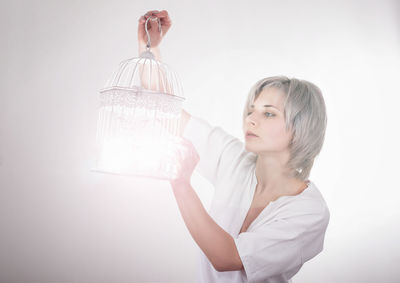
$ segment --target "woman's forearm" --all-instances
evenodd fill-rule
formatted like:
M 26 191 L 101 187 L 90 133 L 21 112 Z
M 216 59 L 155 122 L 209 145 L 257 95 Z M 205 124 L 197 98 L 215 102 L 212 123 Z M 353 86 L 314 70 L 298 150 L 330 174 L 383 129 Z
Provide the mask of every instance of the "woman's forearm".
M 205 209 L 196 193 L 190 184 L 183 184 L 181 185 L 173 185 L 173 191 L 180 211 L 186 225 L 193 238 L 217 271 L 239 270 L 242 267 L 241 262 L 235 243 L 231 235 L 221 228 L 210 216 Z
M 168 92 L 168 86 L 164 84 L 167 80 L 167 76 L 162 68 L 158 68 L 157 65 L 150 61 L 145 59 L 140 61 L 142 62 L 136 66 L 138 66 L 138 71 L 140 75 L 141 85 L 144 89 L 151 90 L 159 92 Z M 154 55 L 156 60 L 160 61 L 160 51 L 159 47 L 154 47 L 156 48 L 151 47 L 150 50 Z M 146 49 L 146 44 L 139 41 L 138 47 L 139 57 Z
M 146 75 L 140 77 L 144 79 L 143 80 L 141 85 L 146 86 L 152 89 L 157 89 L 157 86 L 155 82 L 160 74 L 163 76 L 163 81 L 166 81 L 165 75 L 161 69 L 160 72 L 153 72 L 151 81 L 153 82 L 151 86 L 148 86 L 148 81 L 144 78 L 148 78 L 147 74 L 148 70 L 146 69 L 142 69 L 142 70 Z M 178 134 L 178 136 L 182 136 L 185 128 L 191 116 L 188 112 L 183 109 L 182 108 L 181 115 L 181 125 Z M 161 58 L 160 49 L 158 46 L 154 48 L 151 47 L 150 50 L 154 55 L 156 60 L 161 61 Z M 146 50 L 146 44 L 139 42 L 138 49 L 139 55 Z M 162 83 L 157 84 L 161 86 Z

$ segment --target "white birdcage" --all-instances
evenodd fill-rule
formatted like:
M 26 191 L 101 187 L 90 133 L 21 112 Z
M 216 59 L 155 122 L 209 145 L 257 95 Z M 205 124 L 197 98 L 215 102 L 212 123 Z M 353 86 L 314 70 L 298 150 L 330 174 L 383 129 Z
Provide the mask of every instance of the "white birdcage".
M 153 54 L 150 50 L 151 45 L 150 38 L 147 28 L 147 22 L 154 18 L 158 21 L 159 30 L 161 31 L 160 20 L 155 17 L 146 19 L 145 28 L 148 39 L 146 50 L 137 58 L 132 58 L 121 62 L 118 68 L 100 91 L 100 102 L 96 141 L 97 158 L 95 171 L 117 174 L 139 176 L 170 180 L 176 176 L 178 167 L 175 157 L 180 126 L 180 115 L 184 99 L 182 86 L 176 73 L 165 64 L 155 59 Z

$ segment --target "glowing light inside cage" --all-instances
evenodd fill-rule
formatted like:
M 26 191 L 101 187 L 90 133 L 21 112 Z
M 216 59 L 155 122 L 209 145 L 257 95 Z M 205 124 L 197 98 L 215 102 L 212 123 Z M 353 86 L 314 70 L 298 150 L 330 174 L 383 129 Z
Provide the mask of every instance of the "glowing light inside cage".
M 136 108 L 135 111 L 123 107 L 109 106 L 104 106 L 100 112 L 100 119 L 107 122 L 102 124 L 103 128 L 98 129 L 98 140 L 101 141 L 98 148 L 100 157 L 97 164 L 98 171 L 120 174 L 146 176 L 164 179 L 170 179 L 175 177 L 178 171 L 177 153 L 179 145 L 179 140 L 176 136 L 179 118 L 169 113 L 161 114 L 152 109 Z

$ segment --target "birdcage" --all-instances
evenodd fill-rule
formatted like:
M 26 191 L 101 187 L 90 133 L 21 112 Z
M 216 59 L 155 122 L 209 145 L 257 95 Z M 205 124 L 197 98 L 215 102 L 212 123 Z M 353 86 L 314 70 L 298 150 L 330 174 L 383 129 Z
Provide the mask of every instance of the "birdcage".
M 159 179 L 173 179 L 177 173 L 177 163 L 174 157 L 176 151 L 180 124 L 180 115 L 184 99 L 182 86 L 178 75 L 165 64 L 155 58 L 154 54 L 150 50 L 151 45 L 150 38 L 147 28 L 147 22 L 155 18 L 161 31 L 160 19 L 153 17 L 149 17 L 145 24 L 146 33 L 148 38 L 146 49 L 139 57 L 129 59 L 121 62 L 118 68 L 100 91 L 100 101 L 96 141 L 96 153 L 97 157 L 95 171 L 107 173 L 147 177 Z

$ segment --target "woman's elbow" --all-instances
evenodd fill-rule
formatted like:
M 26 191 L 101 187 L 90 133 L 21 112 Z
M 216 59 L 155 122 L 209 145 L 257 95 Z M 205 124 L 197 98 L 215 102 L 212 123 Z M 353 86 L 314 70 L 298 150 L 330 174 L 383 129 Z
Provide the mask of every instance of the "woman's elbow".
M 227 263 L 216 265 L 218 264 L 213 265 L 215 269 L 219 272 L 230 271 L 235 271 L 244 269 L 241 259 L 239 257 L 232 260 L 225 262 Z

